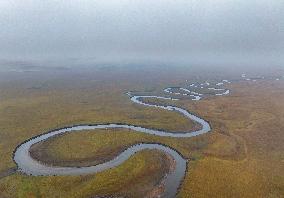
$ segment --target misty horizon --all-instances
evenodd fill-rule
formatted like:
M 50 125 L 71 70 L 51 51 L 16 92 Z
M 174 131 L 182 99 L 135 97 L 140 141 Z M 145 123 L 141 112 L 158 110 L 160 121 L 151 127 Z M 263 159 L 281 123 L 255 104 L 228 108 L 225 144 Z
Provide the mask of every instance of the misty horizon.
M 172 0 L 160 1 L 127 0 L 95 1 L 41 1 L 31 0 L 23 2 L 18 0 L 0 2 L 0 55 L 1 65 L 12 61 L 51 62 L 55 64 L 62 64 L 74 61 L 80 64 L 107 62 L 119 63 L 140 62 L 152 62 L 194 64 L 209 64 L 267 66 L 283 66 L 284 60 L 283 56 L 284 48 L 284 3 L 280 1 L 257 0 L 247 1 L 243 0 L 237 1 L 229 0 L 207 1 L 203 0 L 199 1 Z

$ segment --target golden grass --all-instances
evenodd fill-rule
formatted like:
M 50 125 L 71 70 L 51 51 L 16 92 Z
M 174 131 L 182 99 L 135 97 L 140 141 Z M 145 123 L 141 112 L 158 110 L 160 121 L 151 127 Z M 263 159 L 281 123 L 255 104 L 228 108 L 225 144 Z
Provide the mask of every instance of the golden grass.
M 0 164 L 0 171 L 14 166 L 11 156 L 13 151 L 17 145 L 29 138 L 52 129 L 78 124 L 93 123 L 91 124 L 102 123 L 126 123 L 159 129 L 164 129 L 172 131 L 177 130 L 184 130 L 186 125 L 190 129 L 192 126 L 188 120 L 182 116 L 176 113 L 163 110 L 142 107 L 131 102 L 128 96 L 124 94 L 124 89 L 118 86 L 110 87 L 107 85 L 100 85 L 102 86 L 89 87 L 85 89 L 80 89 L 80 87 L 75 87 L 64 89 L 59 87 L 44 91 L 38 90 L 27 90 L 20 87 L 7 87 L 2 96 L 5 100 L 1 101 L 0 106 L 0 151 L 1 161 L 6 162 Z M 175 120 L 174 124 L 168 120 Z
M 102 163 L 111 159 L 130 146 L 136 144 L 144 142 L 151 143 L 159 143 L 168 145 L 182 153 L 182 155 L 188 158 L 193 157 L 195 152 L 207 146 L 207 142 L 205 138 L 186 138 L 182 139 L 178 138 L 162 137 L 135 132 L 124 129 L 101 129 L 103 130 L 84 131 L 77 133 L 71 133 L 62 135 L 37 144 L 32 147 L 31 152 L 32 156 L 48 164 L 70 166 L 77 166 L 81 165 L 86 166 Z
M 161 181 L 163 177 L 169 170 L 169 164 L 165 163 L 167 158 L 165 154 L 155 150 L 144 150 L 133 156 L 122 165 L 112 169 L 94 175 L 78 176 L 46 176 L 34 177 L 17 174 L 0 180 L 0 187 L 1 197 L 17 197 L 21 198 L 40 197 L 67 197 L 74 198 L 112 195 L 118 196 L 137 197 L 145 197 L 150 190 Z
M 284 97 L 283 84 L 276 84 L 269 82 L 264 82 L 259 84 L 248 84 L 244 83 L 236 84 L 232 86 L 234 94 L 231 96 L 201 102 L 196 106 L 196 110 L 202 112 L 204 111 L 203 105 L 210 109 L 209 113 L 206 117 L 216 123 L 221 123 L 225 126 L 219 128 L 224 137 L 216 139 L 213 144 L 209 145 L 205 152 L 206 157 L 198 161 L 189 164 L 188 171 L 182 190 L 178 197 L 282 197 L 284 193 L 284 168 L 283 164 L 284 154 L 284 138 L 283 134 L 284 124 L 284 102 Z M 234 152 L 227 153 L 228 145 Z M 238 151 L 242 150 L 243 155 L 240 156 Z M 232 144 L 226 144 L 224 143 L 231 140 Z
M 187 158 L 192 159 L 178 197 L 281 197 L 284 193 L 283 144 L 284 102 L 283 84 L 269 81 L 254 83 L 239 83 L 231 85 L 232 95 L 223 97 L 210 98 L 196 103 L 186 100 L 173 102 L 210 121 L 214 132 L 190 139 L 164 138 L 126 131 L 114 132 L 107 134 L 88 132 L 82 133 L 82 139 L 75 133 L 62 136 L 40 144 L 38 148 L 44 148 L 51 159 L 56 160 L 60 163 L 66 162 L 79 163 L 98 163 L 107 159 L 98 153 L 109 153 L 109 157 L 114 155 L 126 146 L 142 141 L 163 143 L 175 148 Z M 60 86 L 55 82 L 47 89 L 24 89 L 22 85 L 1 85 L 0 120 L 0 171 L 16 166 L 12 160 L 12 152 L 19 143 L 37 134 L 59 127 L 83 123 L 99 123 L 122 122 L 147 127 L 171 130 L 190 130 L 192 126 L 186 119 L 176 113 L 151 108 L 147 108 L 132 104 L 128 97 L 122 93 L 131 90 L 155 91 L 162 89 L 166 81 L 177 85 L 183 81 L 167 77 L 159 79 L 159 84 L 150 81 L 138 86 L 126 81 L 118 82 L 82 81 Z M 166 161 L 162 154 L 155 151 L 146 151 L 137 154 L 119 167 L 100 174 L 78 177 L 32 177 L 16 174 L 0 180 L 0 197 L 80 197 L 89 197 L 95 195 L 126 195 L 130 197 L 144 196 L 152 188 L 165 172 L 161 165 Z M 74 146 L 83 141 L 84 145 L 79 148 Z M 66 143 L 62 148 L 61 143 Z M 71 149 L 69 154 L 66 149 Z M 148 174 L 154 174 L 153 178 Z M 148 168 L 153 165 L 153 169 Z

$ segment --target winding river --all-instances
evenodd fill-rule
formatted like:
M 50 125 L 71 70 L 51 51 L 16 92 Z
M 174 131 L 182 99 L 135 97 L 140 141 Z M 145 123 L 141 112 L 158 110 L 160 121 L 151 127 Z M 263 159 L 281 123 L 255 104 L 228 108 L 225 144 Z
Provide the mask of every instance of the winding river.
M 181 138 L 197 136 L 209 132 L 211 129 L 209 123 L 184 109 L 174 106 L 165 106 L 147 103 L 143 101 L 143 98 L 154 98 L 164 100 L 180 100 L 176 98 L 156 96 L 141 96 L 133 95 L 130 91 L 127 94 L 132 102 L 137 104 L 155 108 L 160 108 L 169 111 L 174 111 L 196 122 L 201 125 L 201 129 L 196 131 L 188 132 L 173 132 L 151 129 L 133 125 L 123 124 L 78 125 L 54 130 L 32 138 L 19 145 L 14 152 L 14 160 L 18 167 L 18 171 L 29 175 L 38 176 L 42 175 L 46 176 L 51 175 L 81 175 L 100 172 L 117 166 L 121 164 L 134 154 L 145 149 L 157 149 L 168 154 L 170 156 L 175 160 L 175 168 L 166 175 L 164 180 L 165 186 L 165 190 L 162 197 L 175 197 L 182 180 L 183 180 L 186 170 L 186 165 L 187 161 L 175 150 L 167 146 L 156 143 L 151 144 L 143 143 L 137 144 L 130 147 L 111 160 L 101 164 L 85 167 L 58 167 L 44 164 L 32 158 L 29 151 L 32 145 L 48 139 L 57 135 L 72 132 L 79 132 L 83 130 L 103 129 L 110 128 L 120 128 L 131 129 L 132 131 L 160 136 Z M 184 88 L 178 88 L 182 92 L 173 91 L 173 88 L 168 88 L 164 89 L 165 94 L 179 95 L 191 97 L 192 100 L 200 100 L 203 95 L 192 90 L 191 87 L 202 87 L 206 85 L 197 85 L 191 84 L 188 89 Z M 229 91 L 224 89 L 209 87 L 210 83 L 206 82 L 207 90 L 224 91 L 221 93 L 217 93 L 214 95 L 225 95 L 229 93 Z

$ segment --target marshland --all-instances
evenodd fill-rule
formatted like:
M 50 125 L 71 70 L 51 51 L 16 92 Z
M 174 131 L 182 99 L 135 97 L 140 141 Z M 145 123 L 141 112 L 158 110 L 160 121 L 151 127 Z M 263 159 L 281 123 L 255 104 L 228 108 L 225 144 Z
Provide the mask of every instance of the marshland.
M 129 198 L 186 197 L 282 197 L 284 193 L 284 134 L 284 90 L 283 27 L 283 4 L 279 1 L 223 1 L 147 0 L 73 1 L 26 1 L 13 0 L 0 2 L 0 194 L 2 198 L 59 197 L 125 197 Z

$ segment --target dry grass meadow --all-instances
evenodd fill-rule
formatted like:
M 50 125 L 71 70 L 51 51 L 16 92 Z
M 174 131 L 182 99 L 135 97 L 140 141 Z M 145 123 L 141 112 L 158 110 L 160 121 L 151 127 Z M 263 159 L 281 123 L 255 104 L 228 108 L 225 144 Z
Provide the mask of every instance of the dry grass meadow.
M 283 197 L 284 190 L 284 81 L 262 80 L 256 83 L 250 82 L 239 82 L 231 84 L 228 88 L 232 89 L 232 94 L 224 97 L 211 97 L 198 102 L 188 100 L 174 101 L 170 104 L 179 105 L 209 121 L 213 128 L 213 132 L 198 137 L 181 139 L 177 138 L 158 137 L 125 130 L 109 130 L 85 131 L 81 133 L 72 133 L 53 138 L 33 146 L 32 155 L 48 164 L 73 166 L 97 164 L 110 159 L 129 146 L 142 142 L 157 142 L 168 145 L 176 149 L 186 158 L 190 160 L 184 181 L 177 197 Z M 178 86 L 184 84 L 186 79 L 201 80 L 189 72 L 179 72 L 168 70 L 154 74 L 145 72 L 124 74 L 125 70 L 112 72 L 103 69 L 89 74 L 76 75 L 71 73 L 68 77 L 57 74 L 53 76 L 36 76 L 29 74 L 22 78 L 12 77 L 18 80 L 1 80 L 0 89 L 0 175 L 15 167 L 12 157 L 15 147 L 23 141 L 36 135 L 53 129 L 76 124 L 97 123 L 126 123 L 159 129 L 174 131 L 191 130 L 197 126 L 176 113 L 152 108 L 142 107 L 132 103 L 124 93 L 128 91 L 139 91 L 147 93 L 158 94 L 167 86 Z M 146 150 L 135 155 L 118 167 L 95 175 L 79 176 L 64 176 L 36 177 L 16 173 L 0 178 L 0 197 L 93 197 L 100 196 L 153 197 L 152 193 L 169 169 L 167 156 L 159 151 L 151 150 Z

